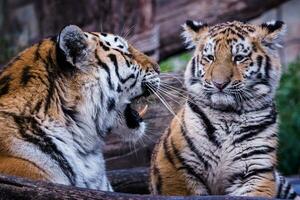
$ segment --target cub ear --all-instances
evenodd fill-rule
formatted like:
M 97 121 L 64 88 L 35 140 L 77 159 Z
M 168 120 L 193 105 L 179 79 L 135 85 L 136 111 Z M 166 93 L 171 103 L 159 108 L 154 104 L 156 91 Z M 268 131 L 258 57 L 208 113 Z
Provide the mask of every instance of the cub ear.
M 61 31 L 58 38 L 58 42 L 60 50 L 62 50 L 68 62 L 75 66 L 84 60 L 88 52 L 88 44 L 86 36 L 85 36 L 83 31 L 77 26 L 73 25 L 69 25 L 65 27 L 61 30 Z
M 186 45 L 188 49 L 195 47 L 197 44 L 204 36 L 208 31 L 208 24 L 200 22 L 189 20 L 187 20 L 185 24 L 182 25 L 182 26 L 184 30 L 182 33 L 182 37 L 184 38 L 185 42 L 184 42 Z
M 286 24 L 284 22 L 280 21 L 269 21 L 271 22 L 267 22 L 260 25 L 261 33 L 262 44 L 271 49 L 276 49 L 282 47 L 283 37 L 285 34 L 287 30 Z

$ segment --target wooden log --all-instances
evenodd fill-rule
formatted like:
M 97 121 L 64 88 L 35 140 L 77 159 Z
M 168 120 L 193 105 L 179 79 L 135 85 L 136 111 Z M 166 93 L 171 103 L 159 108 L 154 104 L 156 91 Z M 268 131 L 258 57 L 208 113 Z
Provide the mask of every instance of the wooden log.
M 131 194 L 120 193 L 114 192 L 106 192 L 94 190 L 61 185 L 55 184 L 39 181 L 32 181 L 17 177 L 7 176 L 0 175 L 0 200 L 43 200 L 54 199 L 58 200 L 75 199 L 79 200 L 83 199 L 94 200 L 218 200 L 222 199 L 243 200 L 263 199 L 265 198 L 245 197 L 214 196 L 194 196 L 184 197 L 180 196 L 176 197 L 158 196 L 145 195 Z M 115 177 L 120 180 L 116 181 L 112 180 L 112 183 L 125 184 L 127 183 L 122 181 L 120 176 L 125 176 L 131 181 L 133 185 L 137 185 L 130 180 L 136 180 L 137 176 L 144 173 L 143 170 L 136 172 L 132 171 L 127 173 L 125 171 L 115 172 L 115 174 L 110 176 Z M 136 177 L 131 179 L 132 176 Z
M 128 169 L 116 170 L 108 171 L 107 175 L 113 187 L 115 192 L 129 193 L 134 194 L 149 194 L 148 184 L 149 180 L 149 170 L 146 166 L 142 168 L 136 168 Z
M 104 0 L 100 1 L 90 0 L 79 0 L 75 3 L 71 0 L 53 0 L 49 1 L 43 0 L 13 0 L 15 1 L 2 0 L 0 4 L 0 21 L 0 33 L 5 40 L 7 40 L 16 51 L 43 38 L 57 34 L 66 24 L 75 24 L 87 31 L 105 31 L 114 33 L 123 36 L 139 49 L 158 60 L 161 60 L 185 50 L 180 37 L 181 25 L 188 19 L 193 19 L 205 21 L 212 24 L 230 20 L 236 20 L 247 21 L 289 0 L 192 0 L 126 0 L 122 1 L 116 0 Z M 6 62 L 3 58 L 0 62 Z

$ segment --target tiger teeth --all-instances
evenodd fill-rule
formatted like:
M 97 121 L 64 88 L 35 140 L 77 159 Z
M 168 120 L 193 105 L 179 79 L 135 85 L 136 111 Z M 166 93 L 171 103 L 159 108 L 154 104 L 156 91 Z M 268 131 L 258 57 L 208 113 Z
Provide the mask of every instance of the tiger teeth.
M 146 113 L 148 109 L 148 105 L 145 105 L 144 108 L 139 111 L 138 112 L 141 118 L 142 117 L 146 114 Z

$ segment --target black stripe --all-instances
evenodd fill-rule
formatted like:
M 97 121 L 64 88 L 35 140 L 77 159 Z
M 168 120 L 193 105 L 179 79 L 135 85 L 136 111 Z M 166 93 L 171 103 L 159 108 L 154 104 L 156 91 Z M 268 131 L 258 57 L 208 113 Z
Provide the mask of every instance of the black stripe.
M 279 184 L 276 198 L 281 198 L 282 187 L 284 183 L 283 181 L 283 177 L 279 175 L 278 178 L 279 180 L 280 181 L 275 184 Z
M 190 166 L 190 165 L 186 163 L 186 161 L 180 154 L 179 150 L 178 150 L 173 142 L 173 140 L 171 140 L 171 144 L 173 151 L 174 149 L 174 154 L 175 156 L 182 166 L 180 169 L 184 169 L 188 175 L 189 174 L 191 176 L 196 178 L 199 182 L 205 186 L 208 191 L 209 195 L 211 193 L 209 187 L 207 187 L 207 185 L 203 178 L 195 172 L 194 168 Z
M 265 77 L 268 78 L 270 77 L 269 72 L 271 68 L 271 61 L 269 56 L 266 56 L 265 59 L 266 59 L 265 72 Z
M 40 109 L 43 102 L 41 101 L 43 100 L 39 101 L 38 101 L 35 106 L 33 110 L 36 114 Z
M 40 53 L 39 51 L 41 46 L 43 42 L 44 41 L 40 41 L 37 45 L 36 50 L 34 54 L 34 61 L 36 61 L 40 59 L 41 58 Z
M 95 57 L 97 60 L 97 64 L 103 68 L 106 72 L 108 76 L 107 77 L 107 81 L 110 89 L 113 90 L 114 90 L 114 87 L 112 83 L 111 78 L 109 67 L 104 63 L 102 62 L 97 53 L 97 51 L 95 51 Z
M 203 125 L 205 129 L 206 134 L 207 134 L 209 141 L 218 147 L 220 147 L 221 144 L 220 143 L 217 139 L 215 134 L 216 129 L 212 124 L 208 118 L 205 114 L 197 105 L 190 101 L 188 101 L 188 104 L 189 106 L 192 110 L 194 112 L 200 117 L 203 122 Z
M 129 89 L 132 89 L 137 83 L 138 78 L 136 78 L 134 82 L 129 86 Z
M 275 106 L 274 105 L 271 109 L 270 113 L 267 117 L 266 115 L 266 120 L 265 120 L 261 122 L 257 122 L 257 124 L 255 125 L 251 125 L 246 127 L 242 127 L 240 131 L 236 133 L 239 135 L 243 135 L 234 140 L 233 143 L 234 144 L 240 143 L 246 140 L 248 140 L 255 137 L 260 133 L 267 129 L 270 126 L 276 123 L 277 115 L 275 108 Z
M 46 133 L 40 128 L 39 124 L 33 117 L 19 116 L 16 115 L 11 113 L 5 113 L 7 114 L 13 118 L 15 122 L 19 129 L 19 131 L 24 140 L 38 146 L 41 151 L 48 155 L 54 160 L 55 160 L 69 180 L 70 184 L 74 186 L 76 182 L 76 176 L 72 168 L 63 154 L 57 147 L 50 137 L 48 137 Z M 31 130 L 31 134 L 27 132 L 27 131 Z
M 134 74 L 130 74 L 127 78 L 123 79 L 120 75 L 119 72 L 119 68 L 117 60 L 116 55 L 112 54 L 109 54 L 108 56 L 111 60 L 113 63 L 115 67 L 115 72 L 118 78 L 122 84 L 123 84 L 129 80 L 130 79 L 131 79 L 135 78 Z
M 208 161 L 203 158 L 202 154 L 196 147 L 192 141 L 187 135 L 187 130 L 185 126 L 185 121 L 183 121 L 183 123 L 181 127 L 181 132 L 188 145 L 191 152 L 195 153 L 195 154 L 199 160 L 200 161 L 204 164 L 204 167 L 207 171 L 208 167 L 211 167 L 210 163 L 208 163 Z
M 55 75 L 56 71 L 55 67 L 56 68 L 51 56 L 51 52 L 49 49 L 49 52 L 46 59 L 47 59 L 47 62 L 46 62 L 43 60 L 45 68 L 47 72 L 47 80 L 49 84 L 48 87 L 48 93 L 46 97 L 45 110 L 46 114 L 50 107 L 55 90 L 55 79 L 57 75 L 56 74 Z
M 109 51 L 110 49 L 110 48 L 106 46 L 101 42 L 99 42 L 100 45 L 104 51 Z
M 236 180 L 245 180 L 257 175 L 267 173 L 273 172 L 274 170 L 274 168 L 273 167 L 269 167 L 267 168 L 253 169 L 250 171 L 245 171 L 233 174 L 228 180 L 231 182 L 234 182 Z
M 196 64 L 196 62 L 195 57 L 193 57 L 191 65 L 192 65 L 191 68 L 191 77 L 192 77 L 190 81 L 191 86 L 192 85 L 198 82 L 197 81 L 195 78 Z
M 164 137 L 163 145 L 163 149 L 165 157 L 174 167 L 175 165 L 175 161 L 173 159 L 172 154 L 171 156 L 169 149 L 172 147 L 168 146 L 167 142 L 168 142 L 167 140 L 171 132 L 170 128 L 168 128 L 167 130 L 167 134 L 165 139 Z
M 29 81 L 33 76 L 32 74 L 31 76 L 30 70 L 30 66 L 25 66 L 22 71 L 21 79 L 20 83 L 24 86 L 26 86 Z
M 90 34 L 98 38 L 99 38 L 99 35 L 95 33 L 91 32 L 87 32 Z
M 109 98 L 107 102 L 107 110 L 110 111 L 111 111 L 115 108 L 116 104 L 115 100 L 113 98 Z
M 75 122 L 75 124 L 77 120 L 76 119 L 76 115 L 77 117 L 78 113 L 74 108 L 72 109 L 73 108 L 69 108 L 66 106 L 62 105 L 62 110 L 64 114 L 67 121 L 67 123 L 71 123 L 71 121 Z
M 12 79 L 10 75 L 7 75 L 3 76 L 0 80 L 0 96 L 7 94 L 9 90 L 9 86 L 10 82 Z
M 253 176 L 255 176 L 259 174 L 269 173 L 274 171 L 274 168 L 273 167 L 269 167 L 269 168 L 253 169 L 249 172 L 242 178 L 247 179 Z
M 122 91 L 121 86 L 122 85 L 118 84 L 117 91 L 119 93 L 123 92 L 123 89 Z
M 154 177 L 155 176 L 157 177 L 157 181 L 155 185 L 157 192 L 157 194 L 161 194 L 162 192 L 162 179 L 159 171 L 157 167 L 155 165 L 153 168 Z
M 284 190 L 283 193 L 283 198 L 287 198 L 288 193 L 289 194 L 291 187 L 291 183 L 290 185 L 287 181 L 287 186 Z
M 244 36 L 241 34 L 237 32 L 236 31 L 236 35 L 242 40 L 245 40 Z
M 257 55 L 256 61 L 258 66 L 258 70 L 254 73 L 260 72 L 262 65 L 263 57 L 259 55 L 258 57 Z
M 101 126 L 100 125 L 99 120 L 100 122 L 99 118 L 103 117 L 100 115 L 100 109 L 98 108 L 96 112 L 95 122 L 96 126 L 96 131 L 98 135 L 99 136 L 104 140 L 105 133 L 108 132 L 110 131 L 103 130 Z
M 269 153 L 274 152 L 276 149 L 274 147 L 270 147 L 268 146 L 266 147 L 261 149 L 261 146 L 260 148 L 259 146 L 260 149 L 256 149 L 246 153 L 240 154 L 242 155 L 237 156 L 232 160 L 235 161 L 242 159 L 248 158 L 254 155 L 265 155 Z M 253 148 L 255 148 L 254 146 Z

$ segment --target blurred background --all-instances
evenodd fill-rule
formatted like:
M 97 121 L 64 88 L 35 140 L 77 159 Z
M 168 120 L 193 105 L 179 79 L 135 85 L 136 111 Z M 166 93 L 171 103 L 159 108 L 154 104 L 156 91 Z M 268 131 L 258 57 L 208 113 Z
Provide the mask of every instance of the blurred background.
M 279 170 L 286 175 L 294 175 L 300 173 L 300 61 L 299 57 L 300 49 L 300 0 L 121 0 L 33 0 L 0 0 L 0 67 L 5 65 L 5 63 L 23 49 L 43 38 L 58 34 L 61 28 L 69 24 L 75 24 L 87 31 L 96 31 L 111 32 L 123 36 L 139 49 L 160 62 L 162 71 L 167 73 L 166 78 L 174 87 L 182 87 L 182 80 L 181 76 L 187 62 L 191 56 L 185 49 L 180 38 L 181 26 L 187 19 L 200 20 L 212 24 L 225 21 L 238 20 L 256 23 L 272 20 L 284 20 L 288 26 L 288 30 L 284 46 L 280 53 L 284 71 L 277 97 L 277 103 L 281 120 L 280 129 Z M 161 104 L 151 107 L 146 119 L 149 123 L 148 137 L 138 144 L 125 144 L 112 134 L 108 136 L 105 154 L 108 170 L 149 166 L 149 161 L 153 146 L 156 141 L 168 124 L 172 116 Z M 180 105 L 173 100 L 168 100 L 172 108 L 176 111 Z

